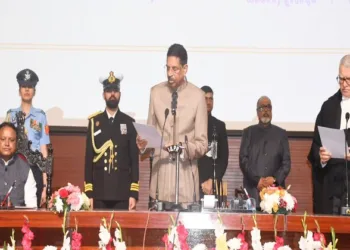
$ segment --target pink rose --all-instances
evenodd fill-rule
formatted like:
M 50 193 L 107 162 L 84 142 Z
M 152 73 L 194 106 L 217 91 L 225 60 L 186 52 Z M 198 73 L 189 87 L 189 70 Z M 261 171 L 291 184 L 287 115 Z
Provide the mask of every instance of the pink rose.
M 67 203 L 73 205 L 73 206 L 77 206 L 80 202 L 80 196 L 79 198 L 80 194 L 78 193 L 72 193 L 68 196 Z
M 73 184 L 68 183 L 68 186 L 66 188 L 69 193 L 73 193 L 75 192 L 79 193 L 81 192 L 79 187 L 77 186 L 71 185 Z

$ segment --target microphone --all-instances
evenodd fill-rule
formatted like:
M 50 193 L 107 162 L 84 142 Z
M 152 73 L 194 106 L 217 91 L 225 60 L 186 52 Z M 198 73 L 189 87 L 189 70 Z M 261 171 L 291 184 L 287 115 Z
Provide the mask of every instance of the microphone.
M 345 173 L 346 179 L 345 177 L 346 183 L 346 206 L 341 208 L 341 214 L 349 216 L 350 215 L 350 211 L 348 199 L 349 199 L 348 181 L 348 162 L 347 158 L 348 150 L 347 139 L 348 135 L 347 131 L 348 127 L 348 123 L 350 115 L 348 111 L 345 115 L 346 122 L 345 135 Z
M 176 116 L 174 115 L 176 115 L 177 103 L 178 95 L 177 91 L 176 91 L 172 93 L 172 97 L 171 108 L 172 115 Z
M 189 211 L 198 212 L 200 212 L 201 207 L 200 206 L 196 201 L 196 194 L 195 183 L 195 179 L 192 167 L 192 163 L 189 152 L 188 143 L 188 138 L 186 134 L 185 136 L 185 140 L 187 155 L 190 164 L 191 170 L 194 190 L 193 191 L 193 204 L 188 205 Z
M 163 209 L 162 202 L 158 202 L 159 194 L 159 183 L 158 185 L 159 180 L 159 176 L 160 166 L 161 166 L 159 163 L 159 167 L 157 173 L 156 191 L 156 202 L 152 207 L 151 209 L 155 209 L 159 211 L 162 211 Z M 161 138 L 160 148 L 159 157 L 159 161 L 161 161 L 161 156 L 163 144 L 164 130 L 167 118 L 168 118 L 169 113 L 169 109 L 167 107 L 164 112 L 165 117 L 162 129 Z M 160 203 L 162 204 L 159 204 Z
M 12 191 L 15 186 L 16 182 L 16 180 L 15 180 L 9 190 L 4 198 L 1 203 L 1 207 L 7 206 L 6 205 L 6 203 L 8 198 Z

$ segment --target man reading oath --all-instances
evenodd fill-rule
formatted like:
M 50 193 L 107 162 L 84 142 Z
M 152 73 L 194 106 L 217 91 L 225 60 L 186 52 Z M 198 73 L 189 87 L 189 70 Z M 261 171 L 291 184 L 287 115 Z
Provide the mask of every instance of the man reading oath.
M 187 52 L 183 46 L 179 44 L 174 44 L 168 49 L 167 56 L 166 69 L 168 81 L 157 84 L 151 88 L 148 118 L 147 124 L 154 126 L 161 135 L 164 127 L 163 137 L 164 141 L 162 149 L 158 148 L 154 150 L 154 156 L 150 187 L 150 193 L 151 199 L 157 199 L 166 202 L 175 202 L 175 190 L 176 160 L 174 160 L 166 149 L 170 145 L 176 145 L 184 147 L 179 162 L 179 202 L 185 208 L 194 201 L 194 190 L 197 202 L 199 199 L 199 180 L 197 164 L 197 159 L 204 155 L 208 149 L 207 130 L 208 118 L 204 92 L 193 84 L 187 81 L 186 76 L 188 70 L 187 59 Z M 147 142 L 138 136 L 137 143 L 141 153 L 146 153 Z M 176 118 L 175 123 L 172 109 L 175 101 L 176 113 Z M 175 138 L 173 134 L 173 128 L 175 124 Z M 160 194 L 156 197 L 156 190 Z

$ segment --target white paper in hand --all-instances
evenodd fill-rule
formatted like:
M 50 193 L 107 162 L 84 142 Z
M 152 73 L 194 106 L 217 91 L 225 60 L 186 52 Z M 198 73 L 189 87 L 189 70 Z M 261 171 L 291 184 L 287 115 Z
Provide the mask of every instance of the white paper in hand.
M 318 128 L 322 145 L 324 147 L 331 153 L 332 157 L 333 158 L 344 159 L 345 157 L 345 134 L 344 130 L 330 128 L 318 126 Z M 348 153 L 348 148 L 347 151 Z
M 158 132 L 154 126 L 137 123 L 133 122 L 133 124 L 137 132 L 140 137 L 148 142 L 146 147 L 149 148 L 159 148 L 161 143 L 161 137 Z

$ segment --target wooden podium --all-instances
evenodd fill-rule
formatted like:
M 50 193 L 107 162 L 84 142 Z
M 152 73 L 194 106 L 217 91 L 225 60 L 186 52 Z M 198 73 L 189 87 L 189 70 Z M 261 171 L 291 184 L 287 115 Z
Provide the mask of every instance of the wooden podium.
M 170 216 L 181 221 L 189 232 L 188 241 L 190 247 L 194 247 L 197 243 L 204 243 L 209 248 L 215 247 L 214 223 L 218 217 L 218 213 L 160 212 L 137 211 L 133 212 L 105 211 L 83 211 L 81 212 L 70 212 L 67 216 L 67 228 L 75 228 L 75 220 L 78 224 L 78 231 L 83 234 L 82 249 L 98 249 L 98 236 L 101 219 L 105 218 L 108 222 L 113 212 L 114 216 L 113 221 L 118 221 L 122 229 L 123 238 L 126 243 L 128 249 L 143 249 L 143 240 L 146 227 L 145 249 L 164 249 L 164 245 L 161 239 L 168 229 L 172 222 Z M 15 238 L 18 246 L 20 246 L 22 238 L 21 228 L 24 221 L 24 215 L 28 217 L 30 221 L 30 227 L 36 236 L 33 242 L 33 249 L 42 249 L 46 245 L 53 245 L 60 248 L 62 244 L 63 235 L 62 230 L 63 216 L 48 211 L 42 210 L 35 211 L 31 210 L 17 210 L 15 211 L 0 211 L 0 242 L 1 244 L 5 239 L 8 243 L 12 228 L 15 228 Z M 317 219 L 322 232 L 326 234 L 328 243 L 330 239 L 330 227 L 334 228 L 339 242 L 337 248 L 342 250 L 346 249 L 350 249 L 350 217 L 328 216 L 315 216 L 309 215 L 307 218 L 308 230 L 316 231 L 316 226 L 313 219 Z M 286 243 L 293 249 L 298 249 L 298 242 L 303 231 L 301 221 L 303 214 L 292 214 L 287 216 L 282 215 L 278 215 L 277 228 L 279 236 L 283 236 Z M 227 239 L 237 236 L 242 228 L 242 218 L 245 228 L 247 241 L 250 242 L 250 231 L 254 224 L 251 214 L 227 213 L 221 213 L 220 215 L 228 235 Z M 274 216 L 266 214 L 257 214 L 257 219 L 258 227 L 261 231 L 262 238 L 262 242 L 273 241 L 274 239 L 273 227 L 274 223 Z M 112 227 L 112 234 L 117 225 L 113 222 Z

